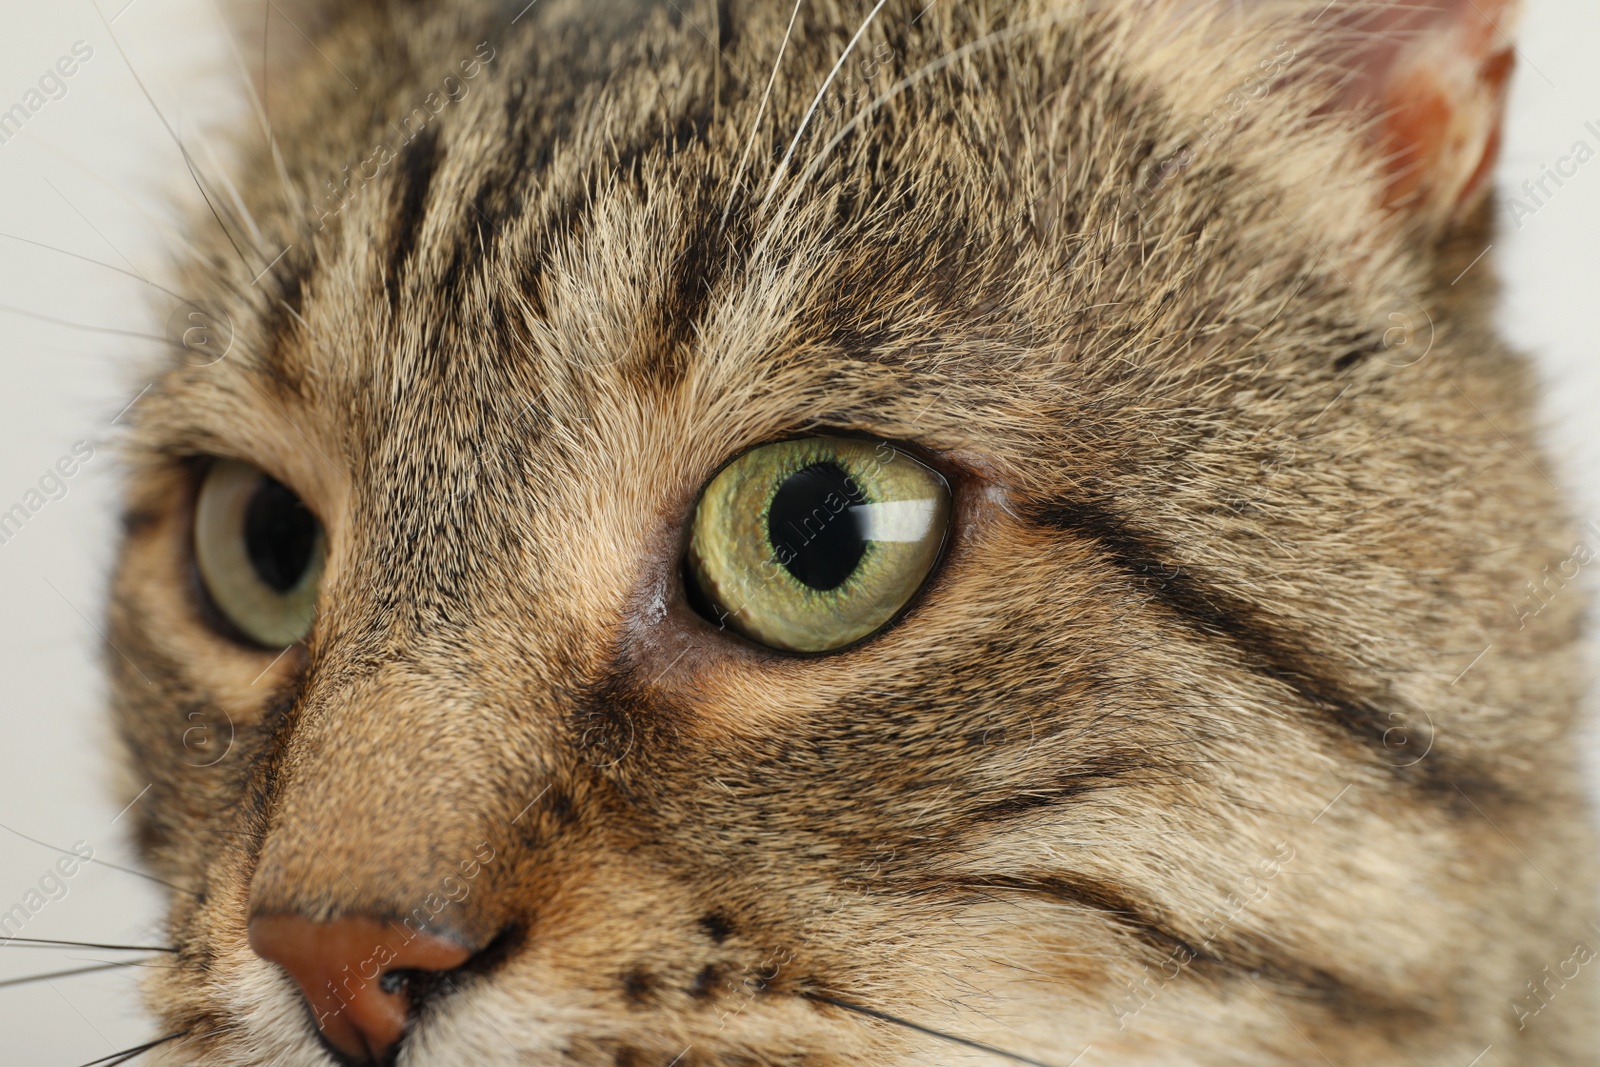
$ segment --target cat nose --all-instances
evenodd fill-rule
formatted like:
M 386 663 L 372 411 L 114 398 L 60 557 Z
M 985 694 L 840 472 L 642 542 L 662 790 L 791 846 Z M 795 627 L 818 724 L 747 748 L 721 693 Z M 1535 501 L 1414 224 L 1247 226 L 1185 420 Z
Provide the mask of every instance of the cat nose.
M 326 1042 L 358 1064 L 381 1064 L 390 1062 L 405 1033 L 411 1000 L 396 972 L 445 972 L 467 963 L 473 952 L 455 941 L 397 924 L 357 915 L 324 922 L 314 922 L 295 914 L 270 912 L 249 920 L 248 941 L 257 955 L 284 968 L 297 983 Z

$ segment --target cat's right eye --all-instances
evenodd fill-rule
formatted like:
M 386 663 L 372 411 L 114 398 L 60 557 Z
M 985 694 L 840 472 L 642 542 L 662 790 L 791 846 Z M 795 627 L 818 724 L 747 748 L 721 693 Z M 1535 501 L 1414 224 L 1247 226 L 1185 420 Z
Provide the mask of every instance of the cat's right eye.
M 194 559 L 205 588 L 216 608 L 243 636 L 267 648 L 282 648 L 302 640 L 312 627 L 325 553 L 325 536 L 320 522 L 292 491 L 253 466 L 233 460 L 217 460 L 206 470 L 196 501 L 193 534 Z
M 888 624 L 923 585 L 941 553 L 950 522 L 950 488 L 941 474 L 887 442 L 823 436 L 776 442 L 753 449 L 734 460 L 707 484 L 693 516 L 686 575 L 711 622 L 725 623 L 755 642 L 784 651 L 806 653 L 833 652 L 869 636 Z

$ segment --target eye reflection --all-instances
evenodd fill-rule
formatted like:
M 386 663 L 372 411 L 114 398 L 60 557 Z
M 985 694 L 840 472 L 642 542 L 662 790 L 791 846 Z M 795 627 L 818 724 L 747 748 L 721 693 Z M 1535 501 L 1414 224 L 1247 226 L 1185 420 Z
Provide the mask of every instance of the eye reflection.
M 834 650 L 866 637 L 891 620 L 923 584 L 942 548 L 949 522 L 950 492 L 940 474 L 889 444 L 845 438 L 816 437 L 767 445 L 740 456 L 707 485 L 693 519 L 687 572 L 694 589 L 711 609 L 708 615 L 756 641 L 787 651 L 816 652 Z
M 785 479 L 775 493 L 768 511 L 768 536 L 777 557 L 796 579 L 813 589 L 825 591 L 837 588 L 855 571 L 868 547 L 864 522 L 857 510 L 869 502 L 841 467 L 834 463 L 820 463 L 804 468 Z

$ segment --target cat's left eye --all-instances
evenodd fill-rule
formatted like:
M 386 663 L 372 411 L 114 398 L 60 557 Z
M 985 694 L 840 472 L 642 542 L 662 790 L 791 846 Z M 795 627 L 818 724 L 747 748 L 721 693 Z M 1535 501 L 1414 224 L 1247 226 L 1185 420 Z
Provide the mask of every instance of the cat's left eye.
M 950 489 L 941 474 L 888 443 L 836 437 L 818 437 L 774 443 L 749 451 L 722 470 L 704 490 L 693 519 L 686 575 L 714 622 L 725 622 L 750 639 L 777 649 L 796 652 L 829 652 L 869 636 L 895 617 L 925 582 L 940 554 L 950 522 Z
M 267 648 L 283 648 L 304 639 L 312 625 L 325 555 L 325 537 L 321 524 L 292 491 L 253 466 L 233 460 L 213 461 L 203 477 L 195 507 L 192 550 L 200 575 L 214 606 L 244 637 Z

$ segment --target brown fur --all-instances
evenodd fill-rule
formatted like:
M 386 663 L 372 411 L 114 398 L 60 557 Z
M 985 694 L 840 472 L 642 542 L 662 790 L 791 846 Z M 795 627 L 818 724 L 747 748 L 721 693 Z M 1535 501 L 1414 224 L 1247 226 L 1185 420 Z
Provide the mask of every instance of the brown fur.
M 1357 116 L 1321 108 L 1316 56 L 1222 124 L 1204 123 L 1319 3 L 1218 28 L 1120 3 L 1087 14 L 1067 0 L 886 5 L 846 70 L 867 89 L 818 108 L 785 171 L 777 162 L 868 7 L 806 0 L 758 124 L 789 5 L 751 2 L 655 8 L 545 0 L 507 29 L 519 5 L 397 3 L 387 12 L 355 3 L 271 88 L 274 153 L 249 149 L 245 198 L 263 240 L 202 228 L 188 293 L 232 318 L 232 351 L 213 367 L 174 364 L 138 410 L 127 536 L 112 606 L 114 656 L 117 713 L 134 768 L 154 784 L 139 832 L 152 868 L 172 882 L 172 956 L 148 983 L 172 1065 L 326 1064 L 291 982 L 244 942 L 252 911 L 409 916 L 486 843 L 495 856 L 433 923 L 498 951 L 424 1009 L 402 1064 L 798 1065 L 995 1063 L 995 1056 L 846 1010 L 842 1000 L 1051 1064 L 1559 1064 L 1594 1048 L 1594 1013 L 1577 982 L 1520 1025 L 1516 1007 L 1583 942 L 1594 879 L 1573 754 L 1575 597 L 1565 594 L 1519 629 L 1523 583 L 1570 553 L 1572 534 L 1538 465 L 1527 370 L 1490 329 L 1491 270 L 1485 211 L 1455 222 L 1437 202 L 1392 215 Z M 684 604 L 680 574 L 687 516 L 709 475 L 747 446 L 822 428 L 907 442 L 953 478 L 954 540 L 930 584 L 889 631 L 835 656 L 792 658 L 719 633 Z M 329 530 L 330 558 L 313 635 L 282 658 L 229 641 L 204 620 L 188 552 L 194 456 L 242 458 L 294 487 Z M 485 39 L 496 58 L 323 228 L 326 192 Z M 226 756 L 202 768 L 183 742 L 198 721 L 232 741 Z M 899 80 L 995 35 L 898 91 L 823 154 L 848 121 Z M 1397 357 L 1394 313 L 1416 327 Z

